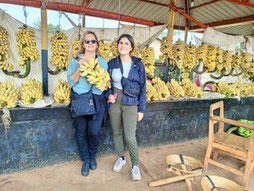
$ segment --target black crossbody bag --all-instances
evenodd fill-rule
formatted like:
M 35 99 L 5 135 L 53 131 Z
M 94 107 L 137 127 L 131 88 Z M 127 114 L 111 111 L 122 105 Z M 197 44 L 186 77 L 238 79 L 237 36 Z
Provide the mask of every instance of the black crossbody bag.
M 123 92 L 124 94 L 134 98 L 138 96 L 139 96 L 140 92 L 140 86 L 138 82 L 134 82 L 128 79 L 123 76 L 123 66 L 121 61 L 119 57 L 118 56 L 117 61 L 120 67 L 120 70 L 122 74 L 121 84 L 123 89 Z M 134 64 L 132 60 L 132 65 Z
M 74 118 L 87 115 L 92 115 L 96 114 L 96 110 L 95 106 L 92 92 L 93 86 L 93 84 L 90 89 L 87 93 L 80 94 L 80 95 L 74 92 L 72 88 L 71 91 L 71 100 L 70 104 L 71 116 Z

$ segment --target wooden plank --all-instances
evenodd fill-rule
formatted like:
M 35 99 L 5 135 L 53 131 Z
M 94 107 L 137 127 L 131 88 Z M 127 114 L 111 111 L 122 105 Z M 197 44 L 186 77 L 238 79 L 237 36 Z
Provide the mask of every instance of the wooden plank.
M 223 122 L 227 124 L 233 125 L 239 127 L 237 126 L 248 128 L 252 130 L 254 130 L 254 124 L 251 124 L 243 122 L 237 121 L 230 119 L 222 117 L 216 116 L 211 116 L 210 114 L 210 119 L 220 122 Z
M 241 176 L 245 175 L 244 174 L 244 173 L 231 167 L 226 165 L 214 160 L 210 159 L 209 160 L 208 162 L 212 164 L 228 171 L 238 175 Z
M 212 146 L 226 152 L 235 154 L 236 155 L 243 156 L 241 157 L 245 157 L 248 155 L 246 155 L 247 153 L 243 151 L 238 150 L 231 147 L 228 147 L 214 142 L 213 141 Z

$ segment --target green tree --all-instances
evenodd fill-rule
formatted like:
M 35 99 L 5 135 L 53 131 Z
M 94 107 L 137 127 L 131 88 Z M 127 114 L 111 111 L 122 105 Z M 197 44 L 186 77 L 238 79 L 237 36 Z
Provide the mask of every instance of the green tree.
M 65 30 L 63 29 L 62 29 L 60 25 L 58 25 L 48 24 L 48 32 L 50 32 L 54 33 L 58 31 L 61 32 Z M 41 21 L 39 18 L 33 22 L 33 25 L 36 29 L 41 30 Z

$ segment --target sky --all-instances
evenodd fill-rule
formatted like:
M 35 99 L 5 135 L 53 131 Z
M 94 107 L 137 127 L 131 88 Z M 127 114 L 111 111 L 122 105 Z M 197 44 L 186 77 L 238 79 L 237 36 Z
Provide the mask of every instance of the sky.
M 85 19 L 86 27 L 91 28 L 117 28 L 118 26 L 118 21 L 114 20 L 100 18 L 96 17 L 86 16 Z M 61 28 L 65 30 L 72 28 L 71 24 L 64 15 L 60 16 L 59 12 L 57 11 L 48 10 L 47 13 L 48 20 L 48 24 L 51 24 L 56 25 L 60 24 Z M 16 19 L 24 23 L 25 23 L 24 8 L 24 6 L 10 4 L 6 4 L 0 3 L 0 8 Z M 40 10 L 39 8 L 27 7 L 25 9 L 27 13 L 27 25 L 34 27 L 34 24 L 33 24 L 36 20 L 40 20 L 41 15 Z M 82 22 L 79 15 L 78 14 L 66 13 L 73 22 L 78 25 L 79 22 Z M 194 43 L 193 33 L 189 33 L 187 43 L 191 42 Z M 182 32 L 173 40 L 175 41 L 179 39 L 184 40 L 184 32 Z M 202 34 L 195 34 L 198 38 L 202 38 Z M 134 25 L 131 23 L 123 22 L 121 21 L 122 24 L 127 24 Z M 143 26 L 141 25 L 135 25 L 138 26 Z M 165 35 L 166 31 L 164 31 Z

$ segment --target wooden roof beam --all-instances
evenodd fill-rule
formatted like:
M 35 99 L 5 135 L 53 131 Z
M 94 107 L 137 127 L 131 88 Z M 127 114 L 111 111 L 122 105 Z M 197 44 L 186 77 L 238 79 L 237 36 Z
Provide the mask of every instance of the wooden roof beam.
M 221 21 L 210 23 L 205 24 L 212 28 L 223 28 L 235 26 L 240 25 L 242 25 L 254 23 L 254 15 L 249 16 L 243 17 L 232 19 Z M 197 26 L 193 26 L 189 29 L 193 32 L 203 30 L 201 27 L 196 25 Z
M 226 0 L 226 1 L 237 4 L 245 6 L 254 8 L 254 4 L 250 3 L 249 2 L 249 1 L 234 0 Z
M 68 12 L 80 14 L 81 13 L 85 13 L 86 15 L 104 18 L 110 19 L 117 20 L 119 19 L 119 14 L 113 12 L 109 12 L 97 9 L 91 8 L 68 4 L 62 3 L 52 2 L 48 2 L 47 7 L 47 9 L 55 10 L 59 10 Z M 120 14 L 120 19 L 122 21 L 134 23 L 139 24 L 146 25 L 151 27 L 156 25 L 160 25 L 163 23 L 158 23 L 151 21 L 147 20 Z M 41 6 L 41 1 L 39 0 L 0 0 L 0 3 L 14 4 L 19 5 L 25 5 L 40 8 Z
M 215 3 L 220 1 L 222 0 L 213 0 L 213 1 L 202 4 L 192 7 L 189 9 L 191 10 L 205 6 Z
M 168 5 L 156 2 L 152 2 L 147 0 L 139 0 L 139 1 L 148 3 L 153 4 L 159 5 L 162 6 L 168 7 L 182 15 L 186 18 L 192 22 L 196 24 L 202 28 L 206 29 L 207 27 L 207 26 L 193 18 L 193 17 L 190 16 L 185 13 L 184 12 L 183 10 L 178 8 L 172 4 L 170 2 Z

